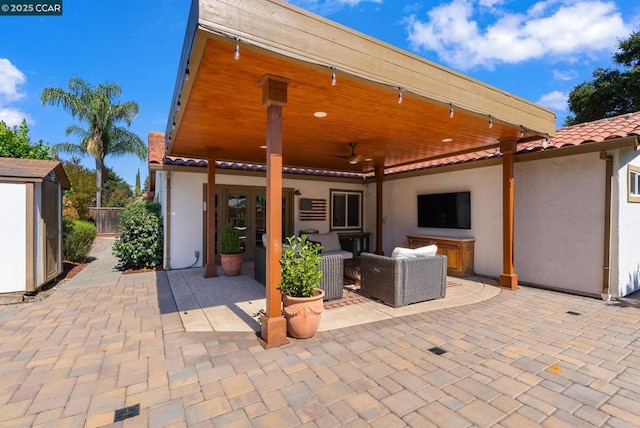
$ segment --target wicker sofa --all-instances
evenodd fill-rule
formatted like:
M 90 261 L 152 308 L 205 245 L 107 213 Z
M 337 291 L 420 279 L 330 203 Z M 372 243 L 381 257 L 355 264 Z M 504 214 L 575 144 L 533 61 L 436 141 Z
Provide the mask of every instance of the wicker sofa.
M 444 298 L 446 291 L 447 257 L 440 255 L 408 258 L 394 258 L 368 253 L 361 253 L 361 286 L 360 290 L 362 294 L 378 299 L 391 306 L 397 307 L 428 300 Z
M 328 255 L 323 255 L 320 267 L 323 275 L 319 287 L 325 291 L 324 301 L 329 300 L 342 298 L 343 294 L 343 275 L 344 259 L 339 255 L 333 253 Z M 261 246 L 256 246 L 254 256 L 254 274 L 256 280 L 263 284 L 266 284 L 266 248 Z

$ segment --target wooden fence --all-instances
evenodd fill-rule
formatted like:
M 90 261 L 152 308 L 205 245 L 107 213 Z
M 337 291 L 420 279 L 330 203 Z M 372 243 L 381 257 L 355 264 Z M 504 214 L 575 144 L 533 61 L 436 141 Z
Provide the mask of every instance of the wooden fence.
M 120 222 L 120 215 L 124 208 L 101 208 L 93 207 L 88 209 L 91 217 L 95 222 L 97 229 L 97 235 L 116 235 L 121 233 L 119 224 Z

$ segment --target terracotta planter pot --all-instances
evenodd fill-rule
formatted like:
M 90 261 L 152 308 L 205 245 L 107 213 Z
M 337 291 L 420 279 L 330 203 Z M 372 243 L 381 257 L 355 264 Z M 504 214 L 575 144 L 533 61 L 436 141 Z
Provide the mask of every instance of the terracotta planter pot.
M 242 253 L 238 254 L 221 254 L 220 257 L 221 265 L 225 276 L 238 276 L 241 270 L 243 261 L 243 256 L 245 256 Z
M 283 295 L 283 300 L 284 312 L 287 323 L 287 330 L 290 336 L 295 338 L 304 339 L 313 337 L 318 330 L 323 309 L 323 303 L 324 291 L 316 287 L 316 295 L 312 297 L 294 297 Z

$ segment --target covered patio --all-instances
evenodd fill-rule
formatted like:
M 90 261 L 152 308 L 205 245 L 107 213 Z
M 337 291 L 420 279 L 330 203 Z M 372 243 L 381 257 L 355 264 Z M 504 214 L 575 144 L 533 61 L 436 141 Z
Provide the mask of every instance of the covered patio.
M 250 262 L 244 264 L 241 275 L 234 277 L 221 276 L 205 278 L 203 268 L 167 271 L 165 275 L 158 275 L 159 289 L 170 290 L 185 331 L 190 332 L 252 332 L 259 333 L 261 329 L 261 317 L 264 313 L 265 303 L 265 287 L 253 278 L 253 266 Z M 449 277 L 447 281 L 447 295 L 442 299 L 432 300 L 397 308 L 391 307 L 378 300 L 364 297 L 357 293 L 346 290 L 343 299 L 326 301 L 319 331 L 328 331 L 427 312 L 475 304 L 492 298 L 500 293 L 500 288 L 496 287 L 496 282 L 488 278 L 474 276 L 465 278 Z
M 553 136 L 555 126 L 553 112 L 285 3 L 253 0 L 232 1 L 193 0 L 166 134 L 166 155 L 208 159 L 207 206 L 215 206 L 216 160 L 266 165 L 266 200 L 282 200 L 282 167 L 355 173 L 375 184 L 375 226 L 372 249 L 380 253 L 383 247 L 383 181 L 387 175 L 417 168 L 431 161 L 491 149 L 502 152 L 502 182 L 485 184 L 502 188 L 503 269 L 499 279 L 499 286 L 515 290 L 518 281 L 513 262 L 514 224 L 514 155 L 518 144 Z M 281 314 L 279 291 L 282 211 L 275 203 L 267 206 L 267 254 L 266 311 L 261 320 L 261 336 L 266 347 L 282 345 L 286 340 L 284 319 Z M 217 276 L 214 233 L 206 235 L 206 261 L 202 275 L 207 278 Z M 215 210 L 207 210 L 207 230 L 215 230 Z

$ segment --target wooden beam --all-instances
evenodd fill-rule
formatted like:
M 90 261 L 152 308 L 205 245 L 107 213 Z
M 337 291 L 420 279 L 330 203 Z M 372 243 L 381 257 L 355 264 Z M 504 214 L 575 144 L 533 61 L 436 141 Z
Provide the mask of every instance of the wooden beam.
M 208 278 L 217 276 L 217 266 L 215 256 L 215 231 L 215 177 L 216 173 L 215 162 L 218 151 L 218 148 L 207 148 L 206 154 L 208 163 L 207 176 L 207 235 L 206 239 L 207 247 L 207 257 L 204 272 L 204 277 Z
M 384 255 L 383 246 L 383 187 L 384 169 L 384 165 L 377 164 L 374 169 L 376 182 L 376 249 L 375 254 Z
M 503 262 L 503 272 L 500 276 L 499 286 L 513 290 L 518 289 L 518 277 L 515 272 L 514 257 L 514 161 L 516 150 L 517 138 L 510 138 L 500 141 L 500 149 L 503 156 Z
M 276 347 L 288 343 L 286 331 L 286 321 L 282 314 L 282 300 L 279 288 L 281 277 L 280 260 L 282 248 L 282 125 L 283 106 L 286 105 L 288 80 L 280 77 L 265 75 L 260 82 L 263 90 L 263 106 L 267 108 L 267 184 L 266 188 L 267 208 L 266 287 L 266 314 L 261 317 L 261 343 L 266 348 Z

